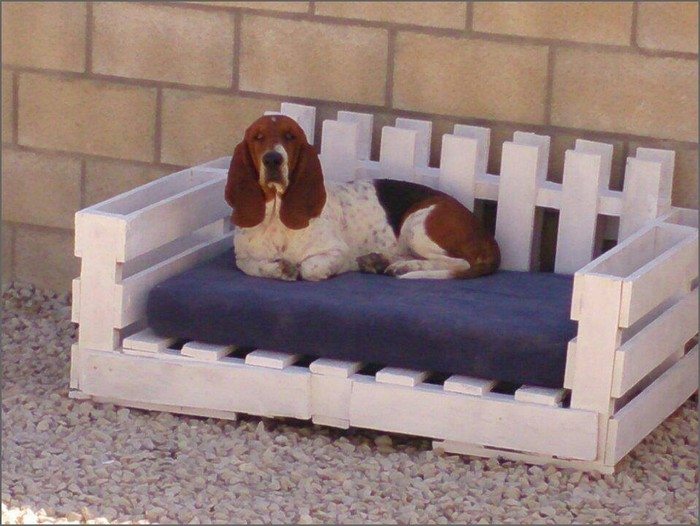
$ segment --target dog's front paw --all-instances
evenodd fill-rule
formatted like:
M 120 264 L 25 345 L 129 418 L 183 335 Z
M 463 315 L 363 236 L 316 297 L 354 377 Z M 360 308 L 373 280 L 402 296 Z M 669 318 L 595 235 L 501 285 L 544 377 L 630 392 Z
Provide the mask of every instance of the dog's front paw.
M 333 275 L 332 269 L 328 266 L 312 259 L 302 262 L 300 269 L 300 274 L 302 279 L 308 281 L 319 281 L 327 279 Z
M 281 279 L 290 281 L 294 281 L 298 279 L 300 275 L 300 271 L 299 266 L 286 259 L 279 259 L 277 261 L 279 265 L 280 275 Z
M 367 273 L 381 274 L 385 272 L 390 263 L 386 257 L 378 253 L 373 252 L 356 258 L 356 259 L 360 272 Z
M 407 262 L 403 261 L 398 261 L 394 263 L 389 265 L 388 265 L 384 271 L 384 274 L 389 276 L 398 277 L 411 271 L 414 270 Z

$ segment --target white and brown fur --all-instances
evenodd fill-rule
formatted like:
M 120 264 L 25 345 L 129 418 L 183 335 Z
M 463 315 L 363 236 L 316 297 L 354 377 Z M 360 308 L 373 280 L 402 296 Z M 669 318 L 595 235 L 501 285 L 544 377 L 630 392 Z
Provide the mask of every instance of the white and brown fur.
M 387 179 L 325 185 L 318 156 L 295 121 L 285 116 L 263 116 L 249 127 L 242 142 L 235 149 L 226 186 L 226 201 L 233 207 L 234 239 L 237 266 L 246 274 L 288 280 L 322 280 L 347 271 L 382 273 L 403 278 L 471 278 L 495 272 L 500 262 L 499 248 L 494 238 L 484 229 L 471 212 L 450 196 L 422 185 Z

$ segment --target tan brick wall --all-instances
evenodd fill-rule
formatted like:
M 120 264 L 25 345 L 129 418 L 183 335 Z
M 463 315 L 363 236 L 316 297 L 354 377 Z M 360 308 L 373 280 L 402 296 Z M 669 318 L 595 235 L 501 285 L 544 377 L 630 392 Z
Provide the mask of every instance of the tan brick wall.
M 698 8 L 695 2 L 433 2 L 314 2 L 2 3 L 2 113 L 3 173 L 2 282 L 15 278 L 66 291 L 79 266 L 72 254 L 74 211 L 186 166 L 231 153 L 248 123 L 266 109 L 277 109 L 283 99 L 318 106 L 318 125 L 341 108 L 375 113 L 373 155 L 376 159 L 381 128 L 400 116 L 430 119 L 434 124 L 431 164 L 438 164 L 441 138 L 456 122 L 491 127 L 490 173 L 500 171 L 501 146 L 518 129 L 552 136 L 550 167 L 554 181 L 561 178 L 564 153 L 580 137 L 614 144 L 612 188 L 621 188 L 626 156 L 640 146 L 674 149 L 677 153 L 673 198 L 676 205 L 698 207 Z

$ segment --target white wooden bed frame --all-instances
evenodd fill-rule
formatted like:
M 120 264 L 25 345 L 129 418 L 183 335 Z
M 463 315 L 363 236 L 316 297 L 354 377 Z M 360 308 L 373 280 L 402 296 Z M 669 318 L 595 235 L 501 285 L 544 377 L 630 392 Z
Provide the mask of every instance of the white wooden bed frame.
M 71 396 L 139 408 L 232 419 L 238 412 L 271 417 L 290 417 L 341 428 L 354 426 L 433 438 L 433 446 L 452 453 L 503 458 L 608 472 L 638 443 L 698 389 L 698 212 L 670 205 L 674 152 L 641 148 L 627 162 L 623 192 L 609 190 L 612 145 L 580 140 L 566 154 L 562 185 L 546 180 L 550 137 L 520 132 L 503 145 L 500 177 L 486 173 L 490 129 L 456 124 L 453 134 L 443 135 L 440 168 L 428 167 L 432 124 L 423 120 L 397 119 L 394 127 L 383 127 L 379 161 L 369 160 L 373 115 L 338 111 L 338 119 L 323 122 L 321 159 L 327 181 L 382 177 L 412 180 L 445 190 L 473 209 L 476 199 L 497 201 L 496 235 L 502 250 L 503 269 L 529 271 L 536 265 L 542 207 L 559 210 L 555 272 L 575 273 L 571 317 L 578 322 L 578 333 L 568 346 L 564 390 L 522 386 L 511 394 L 497 391 L 498 380 L 453 376 L 443 382 L 429 382 L 429 373 L 387 367 L 373 374 L 362 372 L 362 364 L 323 359 L 302 363 L 299 357 L 261 349 L 236 357 L 235 348 L 192 342 L 178 345 L 171 339 L 157 337 L 145 324 L 145 303 L 149 290 L 159 282 L 231 247 L 230 209 L 222 197 L 230 158 L 222 158 L 170 175 L 78 212 L 75 217 L 75 252 L 82 262 L 80 277 L 73 281 L 73 321 L 80 323 L 79 342 L 72 348 Z M 314 142 L 315 108 L 284 103 L 280 112 L 296 119 Z M 618 245 L 599 256 L 607 222 L 607 235 L 617 237 Z

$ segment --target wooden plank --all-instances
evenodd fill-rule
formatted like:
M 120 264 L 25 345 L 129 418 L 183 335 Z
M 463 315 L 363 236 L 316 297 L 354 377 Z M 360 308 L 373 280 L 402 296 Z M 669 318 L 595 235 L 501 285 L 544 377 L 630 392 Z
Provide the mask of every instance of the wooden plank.
M 309 369 L 315 374 L 321 375 L 334 376 L 342 378 L 347 378 L 356 373 L 361 367 L 363 363 L 357 362 L 349 362 L 337 360 L 321 358 L 314 361 L 309 365 Z
M 372 141 L 373 119 L 373 114 L 342 111 L 337 111 L 337 121 L 345 123 L 357 123 L 359 131 L 359 143 L 358 158 L 361 159 L 366 160 L 370 159 Z
M 284 353 L 266 350 L 256 350 L 247 354 L 245 358 L 246 365 L 256 366 L 282 370 L 299 360 L 300 356 L 298 355 Z
M 619 235 L 618 241 L 622 241 L 641 228 L 647 223 L 666 211 L 662 206 L 663 165 L 659 162 L 649 161 L 633 158 L 628 158 L 626 167 L 623 194 L 623 206 L 620 220 Z
M 522 386 L 516 390 L 514 396 L 516 401 L 531 403 L 542 404 L 555 407 L 560 406 L 566 393 L 566 389 L 555 389 L 536 386 Z
M 294 103 L 282 102 L 280 106 L 280 112 L 284 115 L 288 116 L 294 119 L 304 131 L 309 144 L 314 144 L 315 134 L 315 130 L 316 108 L 313 106 L 308 106 Z
M 576 338 L 574 338 L 568 342 L 567 349 L 567 353 L 565 371 L 565 375 L 563 385 L 564 388 L 568 389 L 572 389 L 574 381 L 575 374 L 576 352 Z
M 672 186 L 675 163 L 675 151 L 671 150 L 655 149 L 651 148 L 637 147 L 635 157 L 640 160 L 647 161 L 657 162 L 661 164 L 661 178 L 659 188 L 659 198 L 662 202 L 664 206 L 670 207 L 672 194 Z
M 696 230 L 693 235 L 679 242 L 659 255 L 625 278 L 622 291 L 622 303 L 620 313 L 620 327 L 629 327 L 653 309 L 678 293 L 687 289 L 690 283 L 698 274 L 698 235 Z
M 470 210 L 474 210 L 474 204 L 476 180 L 478 176 L 478 165 L 479 145 L 476 139 L 445 134 L 442 143 L 440 166 L 439 189 L 456 199 Z
M 185 191 L 136 211 L 126 216 L 127 224 L 127 236 L 124 258 L 130 259 L 154 249 L 224 217 L 229 217 L 231 210 L 224 198 L 225 176 L 218 176 L 196 187 Z
M 177 338 L 160 336 L 154 332 L 150 327 L 125 338 L 124 339 L 122 344 L 125 349 L 129 349 L 152 353 L 163 352 L 171 345 L 177 341 Z
M 597 471 L 604 474 L 613 474 L 615 471 L 615 467 L 606 465 L 599 461 L 586 461 L 556 458 L 545 455 L 536 455 L 519 452 L 450 441 L 433 441 L 432 446 L 434 450 L 442 450 L 448 453 L 481 457 L 486 458 L 499 458 L 537 465 L 551 465 L 562 468 L 570 468 L 582 471 Z
M 443 384 L 443 388 L 445 391 L 470 395 L 475 396 L 482 396 L 491 391 L 496 385 L 499 382 L 495 380 L 490 380 L 459 375 L 451 375 Z
M 538 189 L 538 171 L 544 152 L 542 147 L 517 144 L 512 142 L 503 143 L 501 174 L 498 191 L 498 202 L 495 234 L 501 250 L 501 268 L 507 270 L 530 271 L 534 237 L 536 201 Z
M 85 365 L 80 381 L 81 390 L 86 394 L 141 403 L 173 405 L 204 409 L 237 412 L 270 417 L 278 416 L 305 419 L 310 419 L 310 373 L 307 368 L 289 367 L 281 371 L 263 367 L 252 367 L 226 357 L 214 362 L 206 362 L 182 357 L 154 358 L 88 350 L 85 358 Z
M 589 274 L 577 275 L 575 279 L 582 283 L 582 298 L 576 346 L 573 384 L 572 389 L 571 408 L 595 411 L 604 414 L 609 413 L 611 400 L 610 396 L 613 370 L 614 354 L 620 343 L 621 332 L 618 326 L 618 319 L 621 301 L 622 284 L 621 279 Z
M 468 396 L 444 391 L 440 385 L 424 384 L 412 388 L 376 382 L 371 378 L 354 375 L 350 405 L 350 425 L 391 432 L 410 434 L 439 439 L 479 444 L 537 453 L 589 460 L 595 459 L 597 447 L 597 415 L 593 412 L 519 403 L 508 395 L 489 394 L 483 397 Z
M 352 380 L 338 376 L 312 374 L 311 381 L 311 409 L 312 419 L 314 423 L 321 423 L 333 425 L 334 422 L 336 427 L 349 428 L 349 411 L 351 394 L 353 386 Z
M 160 282 L 224 251 L 232 245 L 233 232 L 228 232 L 215 239 L 201 243 L 181 253 L 123 280 L 116 288 L 117 301 L 112 316 L 116 327 L 124 327 L 138 320 L 144 316 L 147 297 L 151 288 Z
M 430 150 L 432 130 L 432 122 L 430 121 L 402 118 L 396 118 L 395 127 L 400 129 L 413 130 L 417 132 L 416 151 L 414 161 L 414 165 L 419 166 L 428 166 L 430 158 Z
M 80 277 L 72 279 L 71 289 L 72 293 L 71 312 L 71 321 L 75 323 L 80 323 Z
M 191 341 L 184 344 L 180 352 L 183 355 L 200 360 L 209 361 L 216 361 L 232 353 L 235 349 L 235 345 L 227 345 L 229 346 L 211 344 L 195 341 Z
M 623 395 L 657 366 L 673 354 L 679 351 L 689 339 L 698 332 L 698 293 L 697 289 L 690 292 L 622 345 L 615 353 L 615 362 L 612 389 L 612 397 L 619 398 Z
M 322 131 L 322 148 L 320 158 L 325 180 L 335 182 L 348 182 L 355 180 L 355 172 L 360 147 L 359 136 L 360 132 L 358 123 L 324 120 Z
M 605 193 L 610 191 L 609 189 L 612 165 L 612 160 L 614 149 L 612 144 L 596 142 L 582 139 L 575 140 L 575 152 L 597 155 L 601 157 L 601 168 L 599 180 L 599 193 Z M 618 191 L 619 197 L 622 194 Z
M 476 177 L 481 177 L 487 173 L 487 167 L 489 158 L 490 140 L 490 128 L 467 125 L 455 124 L 453 130 L 453 135 L 472 139 L 476 141 L 477 145 L 477 151 L 475 169 Z
M 606 454 L 606 463 L 616 463 L 650 433 L 691 396 L 698 388 L 698 346 L 691 351 L 618 412 L 610 421 L 608 446 Z
M 414 130 L 403 129 L 394 127 L 384 126 L 382 130 L 379 161 L 382 177 L 400 180 L 414 181 L 415 177 L 414 175 L 419 147 L 419 134 Z
M 423 382 L 427 377 L 429 373 L 427 372 L 391 367 L 385 367 L 376 373 L 375 377 L 377 382 L 389 384 L 413 387 Z
M 568 150 L 565 154 L 565 160 L 562 189 L 562 197 L 556 245 L 555 272 L 560 273 L 572 274 L 590 262 L 593 256 L 598 212 L 597 207 L 600 181 L 603 176 L 603 161 L 600 155 L 584 153 Z
M 349 420 L 341 419 L 327 416 L 323 415 L 312 415 L 312 423 L 319 425 L 321 425 L 343 429 L 349 429 Z
M 88 397 L 99 403 L 110 403 L 115 405 L 128 407 L 143 410 L 165 412 L 209 418 L 213 418 L 233 421 L 237 420 L 237 413 L 230 411 L 226 411 L 203 408 L 193 408 L 176 405 L 142 403 L 135 401 L 116 398 L 107 398 L 98 396 Z
M 81 366 L 80 357 L 80 352 L 78 343 L 71 344 L 70 353 L 70 368 L 69 387 L 72 389 L 79 389 L 79 378 Z

